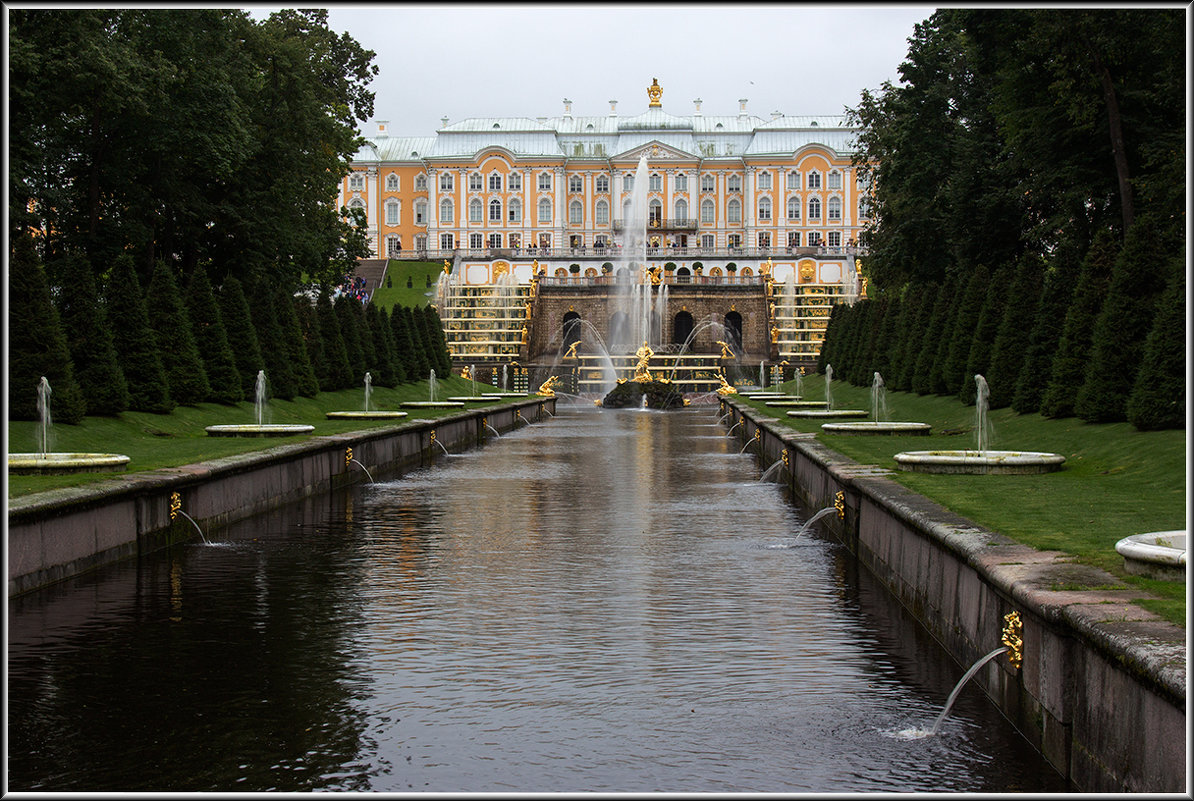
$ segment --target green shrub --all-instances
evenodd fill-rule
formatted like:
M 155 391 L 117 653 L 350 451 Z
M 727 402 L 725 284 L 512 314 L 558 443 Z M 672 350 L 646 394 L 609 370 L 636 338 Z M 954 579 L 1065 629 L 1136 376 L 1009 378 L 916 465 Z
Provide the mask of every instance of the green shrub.
M 111 322 L 113 341 L 129 392 L 129 409 L 160 414 L 171 413 L 176 404 L 169 391 L 166 375 L 155 336 L 150 326 L 149 318 L 132 257 L 128 254 L 123 254 L 116 259 L 105 288 L 105 307 L 107 319 Z
M 167 388 L 172 399 L 179 404 L 192 405 L 205 401 L 209 394 L 209 382 L 192 331 L 191 323 L 176 282 L 173 270 L 161 259 L 155 263 L 147 293 L 147 312 L 166 376 Z
M 1017 382 L 1029 344 L 1029 339 L 1035 323 L 1034 315 L 1037 311 L 1044 263 L 1036 256 L 1026 255 L 1020 258 L 1011 285 L 1007 288 L 1002 317 L 992 342 L 989 363 L 983 374 L 990 388 L 989 408 L 1002 408 L 1010 405 L 1015 393 Z
M 70 353 L 76 378 L 85 400 L 87 415 L 114 416 L 127 409 L 129 404 L 128 386 L 118 361 L 111 330 L 105 316 L 91 265 L 82 254 L 71 254 L 61 260 L 56 271 L 62 278 L 58 300 L 58 311 Z
M 295 377 L 285 343 L 283 332 L 279 321 L 278 294 L 273 290 L 276 279 L 266 276 L 262 271 L 250 281 L 251 296 L 260 301 L 252 310 L 251 319 L 254 325 L 262 355 L 271 398 L 291 400 L 298 394 Z
M 1080 266 L 1070 252 L 1056 256 L 1046 269 L 1031 331 L 1011 405 L 1014 410 L 1022 414 L 1038 412 L 1049 379 Z
M 949 332 L 948 352 L 940 374 L 946 394 L 959 394 L 966 378 L 970 352 L 979 322 L 986 304 L 987 295 L 992 282 L 990 271 L 982 264 L 974 268 L 965 284 L 965 289 L 961 295 L 957 312 Z
M 321 388 L 326 391 L 334 391 L 349 388 L 353 382 L 351 365 L 348 358 L 347 350 L 340 328 L 339 318 L 327 290 L 323 288 L 317 300 L 316 312 L 323 349 L 323 360 L 321 364 L 316 365 L 316 375 Z
M 361 304 L 345 295 L 340 295 L 333 303 L 341 335 L 343 339 L 350 368 L 350 387 L 362 382 L 366 367 L 366 359 L 362 341 L 360 321 L 357 311 Z
M 197 347 L 203 362 L 209 385 L 209 393 L 206 400 L 219 403 L 232 404 L 245 398 L 232 349 L 205 269 L 201 265 L 194 268 L 186 291 L 186 303 Z
M 242 284 L 236 277 L 229 277 L 224 281 L 219 294 L 220 313 L 227 339 L 231 348 L 243 399 L 255 399 L 256 374 L 265 367 L 255 328 L 253 324 Z
M 1165 294 L 1160 298 L 1152 327 L 1145 344 L 1142 362 L 1126 406 L 1127 420 L 1139 430 L 1155 430 L 1185 427 L 1185 370 L 1186 366 L 1185 291 L 1185 273 L 1180 258 L 1171 259 L 1171 278 Z
M 296 296 L 280 284 L 276 284 L 274 304 L 277 314 L 279 327 L 282 333 L 282 345 L 290 364 L 295 394 L 304 397 L 314 397 L 319 391 L 319 384 L 308 354 L 306 342 L 299 321 L 295 302 Z M 299 298 L 306 303 L 306 295 Z

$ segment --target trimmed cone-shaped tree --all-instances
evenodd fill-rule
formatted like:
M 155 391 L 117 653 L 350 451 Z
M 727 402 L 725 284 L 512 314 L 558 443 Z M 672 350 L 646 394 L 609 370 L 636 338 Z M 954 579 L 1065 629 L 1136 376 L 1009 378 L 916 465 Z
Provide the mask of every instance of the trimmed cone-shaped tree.
M 1143 359 L 1126 406 L 1127 420 L 1139 430 L 1155 430 L 1185 428 L 1185 337 L 1185 272 L 1180 259 L 1172 259 L 1170 268 L 1172 275 L 1168 288 L 1159 301 L 1151 330 L 1145 344 Z
M 298 295 L 294 299 L 295 316 L 299 326 L 314 380 L 319 391 L 323 391 L 323 385 L 319 383 L 318 378 L 324 359 L 324 350 L 320 328 L 315 306 L 306 296 Z
M 1012 279 L 1013 271 L 1010 266 L 1006 265 L 995 271 L 991 284 L 987 288 L 983 308 L 976 324 L 958 397 L 965 405 L 973 405 L 976 399 L 977 385 L 974 376 L 979 373 L 985 377 L 989 370 L 993 344 L 1001 323 L 1007 299 L 1007 289 Z
M 159 259 L 155 264 L 147 292 L 147 310 L 149 319 L 163 364 L 170 396 L 179 404 L 193 405 L 206 400 L 210 391 L 205 369 L 192 333 L 192 326 L 172 269 Z
M 844 331 L 846 318 L 850 313 L 851 307 L 844 303 L 838 303 L 832 307 L 825 331 L 823 341 L 816 360 L 816 372 L 824 375 L 825 365 L 832 364 L 839 344 Z
M 451 372 L 451 356 L 447 344 L 441 320 L 436 309 L 430 305 L 423 307 L 423 312 L 427 333 L 427 340 L 431 350 L 431 359 L 437 363 L 437 376 L 448 376 Z
M 346 350 L 352 378 L 350 384 L 354 386 L 363 381 L 364 374 L 367 370 L 365 352 L 362 343 L 360 316 L 357 311 L 361 304 L 345 295 L 338 296 L 333 304 Z
M 317 365 L 317 378 L 323 391 L 334 391 L 348 388 L 353 384 L 352 371 L 340 326 L 339 319 L 328 292 L 324 288 L 317 299 L 316 311 L 323 348 L 323 361 Z
M 959 394 L 966 377 L 970 351 L 975 338 L 975 332 L 984 309 L 988 290 L 992 284 L 990 271 L 983 265 L 977 265 L 967 280 L 949 336 L 948 353 L 941 372 L 942 380 L 947 394 Z
M 405 364 L 394 331 L 392 316 L 386 309 L 380 308 L 379 313 L 383 332 L 391 357 L 394 374 L 395 386 L 408 381 L 405 370 Z
M 71 254 L 60 260 L 55 272 L 63 277 L 58 299 L 58 311 L 74 367 L 76 379 L 84 396 L 87 415 L 115 416 L 129 407 L 129 389 L 117 357 L 112 335 L 103 308 L 90 263 L 82 254 Z
M 251 284 L 251 296 L 260 299 L 260 303 L 253 308 L 251 318 L 254 324 L 265 367 L 265 371 L 271 397 L 283 400 L 292 400 L 298 393 L 291 357 L 279 319 L 279 308 L 282 296 L 273 285 L 274 281 L 260 274 Z
M 224 282 L 219 295 L 219 307 L 226 334 L 234 359 L 243 400 L 255 399 L 257 374 L 265 365 L 242 284 L 236 277 L 228 277 Z
M 398 384 L 395 377 L 394 356 L 390 341 L 383 333 L 388 326 L 383 327 L 382 314 L 375 303 L 369 303 L 365 309 L 366 322 L 373 346 L 374 360 L 370 369 L 375 384 L 386 387 L 394 387 Z
M 37 405 L 38 387 L 43 376 L 48 380 L 52 394 L 50 406 L 52 421 L 64 423 L 77 423 L 83 418 L 86 406 L 83 395 L 75 378 L 67 341 L 56 310 L 53 305 L 46 273 L 37 256 L 33 242 L 28 236 L 18 235 L 12 245 L 9 281 L 9 363 L 8 390 L 10 419 L 25 420 L 39 420 L 40 415 Z
M 418 324 L 419 320 L 417 309 L 410 307 L 402 307 L 401 313 L 403 320 L 403 325 L 409 337 L 416 365 L 415 380 L 426 380 L 434 366 L 429 359 L 422 326 Z
M 989 408 L 1004 408 L 1011 403 L 1034 325 L 1044 264 L 1036 256 L 1026 255 L 1020 258 L 1010 289 L 1005 292 L 1003 315 L 991 346 L 990 360 L 984 375 L 989 387 Z
M 277 311 L 279 325 L 283 338 L 283 348 L 290 363 L 296 394 L 305 397 L 314 397 L 319 391 L 319 385 L 308 355 L 307 347 L 297 315 L 294 302 L 295 296 L 281 285 L 275 287 L 275 299 L 274 306 Z
M 1091 356 L 1087 364 L 1084 382 L 1075 401 L 1075 414 L 1084 421 L 1094 423 L 1126 420 L 1126 405 L 1142 360 L 1145 342 L 1151 329 L 1157 301 L 1164 290 L 1164 283 L 1143 278 L 1155 273 L 1159 266 L 1168 264 L 1173 253 L 1182 252 L 1182 244 L 1165 241 L 1164 230 L 1151 214 L 1138 215 L 1126 235 L 1124 247 L 1114 265 L 1106 299 L 1093 331 Z
M 934 282 L 912 286 L 909 299 L 912 305 L 906 319 L 907 325 L 904 335 L 904 343 L 901 349 L 893 379 L 889 385 L 893 391 L 911 391 L 917 366 L 932 319 L 937 299 L 940 293 L 940 286 Z M 915 314 L 911 313 L 914 308 Z
M 156 338 L 151 327 L 132 256 L 123 254 L 117 258 L 107 281 L 104 294 L 106 315 L 111 324 L 114 346 L 129 390 L 129 410 L 166 414 L 173 410 L 176 404 L 169 391 L 167 379 Z
M 1013 410 L 1021 414 L 1037 413 L 1049 379 L 1079 269 L 1076 260 L 1066 252 L 1054 258 L 1046 270 L 1032 328 L 1011 405 Z
M 925 333 L 912 381 L 912 389 L 920 395 L 939 394 L 944 393 L 944 383 L 942 373 L 949 345 L 947 332 L 951 331 L 957 307 L 956 300 L 960 281 L 957 276 L 951 276 L 941 288 L 937 296 L 929 326 Z
M 1074 415 L 1074 402 L 1084 380 L 1086 366 L 1090 351 L 1093 329 L 1105 299 L 1113 263 L 1119 250 L 1114 234 L 1108 230 L 1101 230 L 1083 260 L 1082 268 L 1067 311 L 1057 350 L 1052 364 L 1050 378 L 1042 396 L 1039 412 L 1047 418 L 1062 418 Z
M 233 404 L 245 398 L 235 359 L 206 270 L 201 264 L 193 269 L 186 291 L 186 304 L 195 340 L 208 378 L 209 390 L 206 400 L 217 403 Z
M 420 362 L 415 342 L 411 335 L 408 324 L 409 318 L 406 307 L 396 305 L 391 310 L 390 320 L 392 332 L 394 336 L 397 354 L 403 366 L 404 382 L 411 383 L 419 380 Z

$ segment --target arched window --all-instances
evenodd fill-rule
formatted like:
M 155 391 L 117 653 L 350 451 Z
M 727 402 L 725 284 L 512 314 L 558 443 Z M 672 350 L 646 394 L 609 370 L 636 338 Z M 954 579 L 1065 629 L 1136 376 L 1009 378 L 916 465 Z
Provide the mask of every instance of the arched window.
M 392 173 L 387 176 L 386 183 L 386 191 L 392 192 L 400 190 L 400 180 L 398 175 Z
M 512 198 L 508 204 L 508 211 L 509 221 L 513 223 L 520 223 L 522 219 L 522 207 L 521 200 L 517 198 Z
M 366 209 L 366 205 L 363 199 L 359 198 L 353 198 L 348 204 L 349 209 Z
M 737 193 L 741 193 L 742 189 L 742 178 L 738 175 L 732 175 L 728 178 L 727 185 L 727 191 Z
M 454 185 L 454 177 L 452 173 L 448 172 L 441 172 L 439 182 L 440 192 L 449 192 L 453 191 Z
M 538 222 L 550 222 L 552 219 L 552 205 L 551 200 L 547 198 L 542 198 L 538 204 Z
M 629 192 L 633 191 L 635 177 L 633 173 L 628 173 L 623 176 L 623 192 Z
M 841 190 L 842 174 L 839 170 L 832 170 L 827 177 L 827 189 L 832 190 Z
M 799 220 L 800 218 L 801 203 L 799 196 L 791 196 L 787 202 L 787 219 L 792 220 Z
M 675 222 L 686 222 L 688 218 L 688 204 L 686 200 L 679 199 L 675 202 L 674 213 Z
M 573 225 L 578 225 L 583 223 L 583 207 L 580 201 L 574 199 L 569 206 L 569 223 Z
M 538 187 L 539 191 L 550 191 L 552 187 L 552 175 L 548 172 L 543 172 L 538 175 Z
M 838 197 L 830 197 L 827 203 L 827 220 L 841 220 L 842 203 L 841 199 Z
M 680 192 L 688 192 L 688 175 L 684 173 L 679 173 L 674 176 L 675 191 Z
M 400 224 L 400 214 L 401 204 L 398 200 L 391 198 L 386 201 L 385 206 L 385 216 L 387 225 L 396 225 Z
M 715 191 L 715 179 L 713 175 L 707 174 L 701 176 L 700 181 L 700 191 L 703 193 L 707 193 Z
M 813 197 L 808 200 L 808 218 L 811 220 L 820 220 L 821 216 L 821 203 L 819 198 Z
M 772 189 L 772 175 L 768 172 L 761 172 L 757 174 L 757 186 L 760 191 L 767 191 Z
M 595 179 L 595 192 L 601 194 L 609 194 L 609 176 L 605 175 L 598 175 Z
M 660 175 L 656 173 L 652 173 L 649 177 L 649 191 L 656 192 L 662 191 L 662 179 Z
M 598 224 L 605 225 L 609 223 L 609 206 L 607 202 L 601 199 L 596 205 L 596 223 Z
M 522 191 L 522 173 L 512 172 L 507 177 L 508 190 L 512 192 Z
M 808 173 L 808 189 L 821 189 L 821 176 L 819 172 L 814 170 Z
M 654 198 L 649 201 L 648 208 L 648 216 L 649 222 L 659 224 L 662 220 L 662 205 L 659 200 Z
M 701 223 L 713 223 L 715 220 L 715 206 L 712 200 L 706 198 L 701 204 Z
M 483 222 L 483 204 L 481 200 L 477 198 L 473 198 L 469 204 L 469 222 Z
M 758 221 L 771 221 L 772 204 L 770 198 L 763 197 L 759 199 L 758 208 Z
M 415 191 L 427 191 L 427 176 L 424 174 L 418 174 L 415 179 Z
M 494 198 L 489 203 L 489 221 L 494 222 L 502 222 L 502 204 L 500 199 Z
M 579 193 L 583 192 L 583 182 L 581 177 L 575 175 L 569 177 L 569 193 Z
M 790 171 L 787 175 L 787 189 L 792 191 L 799 190 L 801 187 L 800 174 L 795 171 Z
M 498 192 L 502 191 L 502 176 L 496 172 L 490 174 L 488 181 L 488 187 L 490 192 Z
M 481 192 L 483 188 L 482 175 L 478 172 L 473 172 L 469 174 L 469 191 L 476 192 Z
M 425 199 L 421 199 L 415 202 L 415 224 L 420 225 L 427 225 L 427 203 Z
M 441 201 L 439 209 L 439 221 L 442 223 L 449 223 L 453 222 L 453 216 L 454 208 L 451 200 L 446 198 Z
M 740 223 L 742 219 L 741 203 L 736 199 L 730 201 L 727 206 L 727 220 L 731 223 Z

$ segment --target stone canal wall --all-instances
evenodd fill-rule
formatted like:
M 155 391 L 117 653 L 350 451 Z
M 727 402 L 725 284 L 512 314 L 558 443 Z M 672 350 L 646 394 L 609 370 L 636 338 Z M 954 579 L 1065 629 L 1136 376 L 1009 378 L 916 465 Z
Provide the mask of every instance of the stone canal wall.
M 167 544 L 196 536 L 193 526 L 181 515 L 171 520 L 172 496 L 177 492 L 181 510 L 206 531 L 312 495 L 368 480 L 362 465 L 375 477 L 398 474 L 427 465 L 444 456 L 438 442 L 451 452 L 476 447 L 495 430 L 506 431 L 537 421 L 554 412 L 555 398 L 533 396 L 524 401 L 454 414 L 431 420 L 419 420 L 343 434 L 311 437 L 307 440 L 187 466 L 127 474 L 79 487 L 54 490 L 11 499 L 8 514 L 8 593 L 10 597 Z M 358 464 L 348 462 L 348 448 Z
M 858 464 L 739 401 L 727 399 L 727 427 L 739 422 L 740 442 L 757 438 L 754 448 L 765 466 L 788 456 L 783 480 L 810 511 L 836 506 L 840 509 L 819 521 L 859 558 L 964 668 L 1000 646 L 1006 615 L 1017 611 L 1022 622 L 1022 665 L 1017 669 L 1000 656 L 972 678 L 1021 733 L 1081 792 L 1186 793 L 1186 632 L 1130 602 L 1140 591 L 1104 589 L 1124 585 L 1106 572 L 1067 561 L 1061 553 L 1037 551 L 977 525 L 894 482 L 883 469 Z

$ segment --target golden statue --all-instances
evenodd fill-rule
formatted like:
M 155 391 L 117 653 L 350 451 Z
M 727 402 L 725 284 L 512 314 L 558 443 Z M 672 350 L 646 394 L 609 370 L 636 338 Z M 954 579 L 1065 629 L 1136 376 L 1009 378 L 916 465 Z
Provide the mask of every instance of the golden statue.
M 635 356 L 639 359 L 635 369 L 634 380 L 640 382 L 650 382 L 653 380 L 649 372 L 648 366 L 650 359 L 654 354 L 647 341 L 644 341 L 643 345 L 636 351 Z
M 461 378 L 468 380 L 471 379 L 471 373 L 470 366 L 466 365 L 461 369 Z
M 718 372 L 717 377 L 721 385 L 718 389 L 715 390 L 719 395 L 724 396 L 731 394 L 737 394 L 736 389 L 726 381 L 724 374 Z
M 718 340 L 716 344 L 720 345 L 722 349 L 721 354 L 721 359 L 733 359 L 734 355 L 730 347 L 726 342 Z
M 443 262 L 443 270 L 445 274 L 450 274 L 451 270 L 451 260 L 445 259 Z
M 777 326 L 773 325 L 770 332 L 771 341 L 773 344 L 778 342 L 778 338 L 779 332 Z
M 524 324 L 521 329 L 520 336 L 521 334 L 521 344 L 527 344 L 528 338 L 528 330 L 526 325 Z
M 551 376 L 548 380 L 541 385 L 538 390 L 538 395 L 553 397 L 555 394 L 554 389 L 559 383 L 560 379 L 556 376 Z
M 773 268 L 773 261 L 770 256 L 767 261 L 760 265 L 760 272 L 766 276 L 770 276 L 771 272 Z
M 580 344 L 581 344 L 581 340 L 575 340 L 569 347 L 565 354 L 564 358 L 571 358 L 575 359 L 578 358 L 577 349 Z
M 649 104 L 649 108 L 661 108 L 661 101 L 662 89 L 659 85 L 657 79 L 653 78 L 652 85 L 646 89 L 650 100 Z
M 657 286 L 660 284 L 662 279 L 661 274 L 661 268 L 655 266 L 650 272 L 652 285 Z

